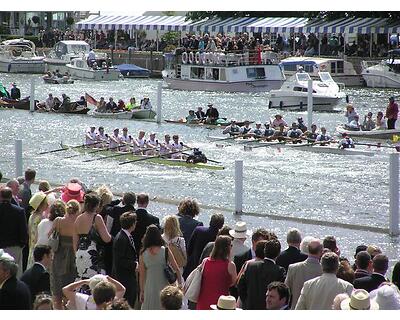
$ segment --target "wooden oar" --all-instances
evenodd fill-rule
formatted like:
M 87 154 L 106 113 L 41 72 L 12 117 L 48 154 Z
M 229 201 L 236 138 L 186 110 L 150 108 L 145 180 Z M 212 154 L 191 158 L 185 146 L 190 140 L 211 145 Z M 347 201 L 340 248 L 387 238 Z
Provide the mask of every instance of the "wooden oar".
M 250 151 L 255 148 L 257 148 L 273 146 L 285 144 L 288 142 L 285 141 L 280 141 L 282 142 L 279 142 L 268 144 L 259 145 L 255 146 L 251 146 L 245 145 L 244 148 L 245 151 Z
M 124 152 L 113 154 L 111 155 L 98 158 L 85 160 L 82 162 L 91 162 L 93 161 L 106 159 L 120 156 L 125 155 L 132 153 L 132 151 L 126 151 L 128 152 Z M 137 151 L 144 152 L 142 151 L 154 150 L 154 148 L 148 148 L 146 149 L 140 149 Z M 117 148 L 107 149 L 103 149 L 106 150 L 110 150 L 118 148 L 116 147 Z M 123 145 L 121 146 L 125 146 L 127 145 Z
M 214 137 L 209 136 L 208 138 L 213 141 L 217 141 L 218 142 L 232 140 L 245 136 L 246 135 L 240 134 L 232 136 L 226 138 Z
M 51 153 L 67 150 L 72 149 L 81 148 L 87 146 L 87 144 L 83 144 L 81 145 L 75 146 L 62 148 L 48 151 L 42 152 L 39 153 L 39 155 Z M 98 144 L 101 142 L 96 142 L 98 143 L 90 144 L 93 145 Z
M 145 157 L 143 158 L 137 159 L 121 162 L 120 161 L 119 165 L 123 165 L 124 164 L 136 162 L 148 160 L 158 158 L 163 157 L 174 154 L 179 153 L 181 153 L 185 151 L 188 151 L 194 148 L 190 148 L 185 150 L 180 150 L 167 153 L 163 154 L 160 154 L 156 156 Z
M 365 143 L 359 143 L 355 142 L 352 144 L 356 145 L 373 146 L 373 147 L 382 148 L 380 147 L 385 148 L 389 148 L 396 149 L 396 151 L 400 152 L 400 146 L 394 146 L 382 145 L 379 143 L 375 144 Z

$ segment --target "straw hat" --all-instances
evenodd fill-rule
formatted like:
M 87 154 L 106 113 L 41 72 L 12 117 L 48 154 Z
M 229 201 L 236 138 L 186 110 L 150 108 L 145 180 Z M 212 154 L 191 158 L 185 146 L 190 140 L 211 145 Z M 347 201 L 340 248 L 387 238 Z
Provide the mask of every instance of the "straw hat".
M 214 304 L 210 305 L 211 309 L 216 310 L 240 310 L 242 309 L 236 308 L 236 301 L 235 297 L 231 296 L 229 296 L 221 295 L 218 300 L 217 305 Z
M 29 205 L 35 210 L 37 210 L 41 203 L 46 199 L 46 195 L 44 192 L 40 191 L 36 193 L 30 198 Z
M 357 289 L 352 292 L 351 297 L 342 301 L 341 305 L 341 309 L 344 310 L 377 310 L 379 309 L 379 305 L 375 301 L 370 299 L 369 293 L 366 290 L 362 289 Z
M 68 201 L 73 199 L 78 201 L 79 202 L 83 202 L 84 192 L 81 185 L 77 183 L 68 183 L 66 187 L 61 195 L 61 200 L 67 203 Z
M 247 237 L 250 233 L 247 229 L 247 227 L 246 222 L 240 221 L 238 222 L 236 222 L 234 229 L 229 231 L 229 234 L 234 238 L 243 239 Z
M 379 305 L 379 309 L 382 310 L 400 310 L 400 295 L 399 291 L 395 285 L 385 285 L 387 284 L 383 285 L 377 289 L 370 292 L 371 301 L 375 302 Z

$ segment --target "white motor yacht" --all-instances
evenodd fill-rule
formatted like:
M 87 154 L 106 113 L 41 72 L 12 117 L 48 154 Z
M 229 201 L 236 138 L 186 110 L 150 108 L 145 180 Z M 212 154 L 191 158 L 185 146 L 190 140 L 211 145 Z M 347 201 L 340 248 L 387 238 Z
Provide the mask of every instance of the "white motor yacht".
M 45 56 L 38 56 L 36 53 L 36 49 L 35 45 L 32 41 L 24 39 L 14 39 L 3 41 L 0 45 L 0 72 L 15 73 L 44 73 L 45 65 L 43 60 Z
M 47 56 L 44 60 L 46 65 L 46 71 L 49 71 L 53 72 L 57 70 L 63 74 L 68 71 L 67 70 L 66 64 L 70 63 L 73 58 L 78 58 L 84 54 L 88 54 L 90 50 L 90 45 L 84 41 L 68 40 L 57 42 L 53 49 Z
M 284 110 L 307 110 L 308 96 L 308 81 L 312 79 L 309 74 L 303 71 L 300 71 L 295 74 L 285 82 L 279 90 L 271 90 L 269 97 L 269 108 L 278 108 Z M 332 78 L 328 72 L 319 72 L 319 81 L 313 81 L 313 94 L 312 92 L 313 108 L 314 111 L 334 111 L 334 107 L 340 103 L 345 96 L 344 92 L 341 91 L 344 85 L 338 85 Z
M 368 87 L 376 88 L 400 88 L 400 49 L 396 49 L 388 52 L 388 58 L 383 60 L 379 63 L 368 61 L 363 61 L 362 64 L 363 69 L 362 71 L 362 75 Z

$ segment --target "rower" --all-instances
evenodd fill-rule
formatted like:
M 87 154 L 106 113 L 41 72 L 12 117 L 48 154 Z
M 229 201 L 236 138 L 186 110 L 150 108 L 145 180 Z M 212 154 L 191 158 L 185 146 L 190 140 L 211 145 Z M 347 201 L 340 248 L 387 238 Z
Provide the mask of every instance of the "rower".
M 120 137 L 120 142 L 121 144 L 125 144 L 124 146 L 120 147 L 120 151 L 128 152 L 130 148 L 131 140 L 132 142 L 132 138 L 129 134 L 128 136 L 128 128 L 126 127 L 124 127 L 122 131 L 123 131 L 122 135 Z
M 96 127 L 95 126 L 91 126 L 89 130 L 86 132 L 85 137 L 85 145 L 92 148 L 96 141 L 96 135 L 95 131 Z
M 246 120 L 245 122 L 244 120 L 244 124 L 240 129 L 240 134 L 244 135 L 245 136 L 253 129 L 250 126 L 250 121 Z
M 172 153 L 174 151 L 178 151 L 183 150 L 183 143 L 181 142 L 179 142 L 179 136 L 177 135 L 173 135 L 173 141 L 171 145 L 172 148 L 171 149 Z M 181 159 L 182 157 L 182 153 L 178 152 L 178 153 L 171 154 L 171 157 L 174 159 Z
M 231 124 L 226 127 L 223 131 L 222 133 L 225 134 L 229 134 L 231 136 L 235 136 L 240 134 L 240 128 L 237 124 L 235 119 L 232 119 L 231 122 Z
M 134 152 L 139 152 L 140 154 L 140 149 L 143 149 L 146 145 L 146 139 L 144 138 L 145 136 L 145 131 L 141 130 L 140 130 L 138 134 L 138 137 L 133 139 L 132 141 L 133 149 Z
M 270 129 L 270 125 L 269 123 L 265 123 L 264 126 L 265 126 L 264 135 L 264 136 L 268 138 L 273 136 L 275 132 L 275 130 L 271 128 Z
M 273 136 L 271 136 L 270 140 L 274 140 L 277 139 L 279 141 L 284 141 L 286 140 L 287 132 L 285 130 L 285 126 L 282 122 L 279 126 L 279 129 L 274 132 Z
M 160 154 L 163 154 L 171 152 L 172 148 L 171 138 L 169 134 L 166 134 L 164 137 L 164 142 L 160 144 Z
M 325 127 L 321 127 L 321 133 L 317 136 L 316 140 L 317 142 L 321 142 L 325 141 L 328 143 L 320 143 L 321 146 L 326 145 L 326 144 L 331 142 L 332 141 L 332 137 L 328 134 L 326 129 Z
M 298 127 L 297 123 L 293 121 L 292 126 L 288 131 L 287 133 L 287 137 L 293 139 L 293 143 L 295 144 L 297 143 L 301 143 L 301 139 L 300 139 L 303 133 Z
M 189 114 L 190 115 L 186 116 L 186 123 L 189 124 L 193 123 L 197 123 L 200 121 L 197 118 L 196 114 L 195 116 L 195 111 L 193 110 L 189 110 Z
M 96 141 L 101 142 L 103 142 L 96 145 L 97 147 L 101 147 L 103 148 L 107 146 L 108 144 L 108 135 L 104 133 L 104 127 L 100 126 L 98 129 L 98 131 L 96 137 Z
M 250 134 L 254 137 L 259 137 L 257 138 L 264 136 L 264 130 L 261 128 L 262 124 L 261 122 L 256 122 L 256 128 L 252 128 L 249 133 Z
M 283 119 L 282 115 L 278 114 L 274 116 L 276 117 L 275 118 L 272 122 L 272 124 L 271 124 L 273 129 L 279 129 L 281 123 L 282 125 L 283 123 L 284 127 L 286 127 L 288 126 L 287 122 Z
M 155 155 L 157 150 L 158 144 L 159 146 L 158 140 L 156 140 L 156 133 L 151 131 L 149 139 L 146 144 L 147 146 L 147 148 L 152 148 L 152 150 L 146 151 L 146 155 Z
M 115 128 L 112 135 L 110 136 L 109 149 L 113 151 L 118 151 L 119 147 L 119 146 L 121 143 L 121 139 L 119 133 L 119 128 Z
M 312 124 L 311 127 L 311 131 L 305 131 L 302 136 L 306 138 L 309 144 L 310 143 L 315 142 L 318 135 L 317 131 L 317 126 L 314 124 Z
M 339 142 L 339 149 L 353 148 L 355 147 L 353 141 L 347 134 L 348 133 L 343 133 L 342 135 L 343 139 Z

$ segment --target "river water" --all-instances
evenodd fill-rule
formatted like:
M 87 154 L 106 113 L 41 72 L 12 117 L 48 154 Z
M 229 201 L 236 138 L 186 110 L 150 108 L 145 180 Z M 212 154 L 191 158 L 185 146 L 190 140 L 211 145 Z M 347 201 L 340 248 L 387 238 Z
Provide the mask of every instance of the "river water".
M 113 191 L 122 192 L 128 190 L 136 192 L 144 191 L 153 196 L 179 200 L 187 196 L 195 197 L 203 204 L 227 208 L 234 208 L 234 164 L 236 159 L 244 159 L 244 183 L 243 208 L 245 212 L 267 213 L 371 226 L 388 227 L 389 196 L 389 149 L 378 150 L 374 157 L 332 155 L 285 149 L 261 148 L 249 152 L 243 150 L 243 146 L 232 145 L 221 148 L 207 139 L 208 135 L 221 135 L 221 131 L 170 124 L 160 124 L 135 121 L 99 119 L 81 115 L 65 115 L 33 113 L 17 110 L 0 110 L 0 152 L 0 169 L 6 177 L 14 177 L 14 139 L 23 139 L 24 167 L 34 167 L 38 172 L 38 177 L 63 184 L 75 175 L 91 186 L 107 183 Z M 116 159 L 88 162 L 81 162 L 96 156 L 85 155 L 64 160 L 72 151 L 38 155 L 38 152 L 59 148 L 60 141 L 73 145 L 81 145 L 86 129 L 91 125 L 104 126 L 107 133 L 111 133 L 113 128 L 127 126 L 131 135 L 135 135 L 139 129 L 157 132 L 160 140 L 165 133 L 178 134 L 187 144 L 200 147 L 210 159 L 221 161 L 226 169 L 221 171 L 192 169 L 157 165 L 145 162 L 119 165 Z M 190 92 L 164 89 L 162 95 L 162 119 L 173 119 L 184 117 L 189 109 L 193 109 L 211 102 L 218 108 L 221 117 L 265 122 L 277 112 L 267 109 L 267 94 Z M 97 99 L 101 96 L 127 100 L 134 95 L 138 101 L 147 94 L 156 108 L 158 79 L 127 79 L 114 82 L 85 82 L 77 81 L 71 85 L 54 85 L 44 84 L 39 75 L 0 74 L 0 80 L 8 89 L 14 80 L 20 88 L 22 96 L 29 96 L 31 79 L 35 79 L 35 99 L 44 100 L 50 92 L 59 97 L 64 92 L 74 101 L 86 92 Z M 286 229 L 291 226 L 296 226 L 304 232 L 322 237 L 328 233 L 336 234 L 347 256 L 351 257 L 356 246 L 362 242 L 379 244 L 390 253 L 392 260 L 397 258 L 400 251 L 396 240 L 385 235 L 292 223 L 244 216 L 250 227 L 264 226 L 275 230 L 284 244 Z M 362 117 L 369 111 L 385 111 L 389 96 L 399 94 L 394 90 L 359 88 L 346 88 L 346 92 Z M 342 113 L 314 113 L 312 121 L 320 126 L 324 125 L 332 135 L 336 126 L 346 120 Z M 151 207 L 157 216 L 176 212 L 176 207 L 153 203 Z M 299 116 L 307 119 L 307 112 L 281 112 L 289 124 Z M 211 210 L 204 210 L 199 219 L 207 223 Z M 232 225 L 237 218 L 227 213 L 227 220 Z M 345 101 L 340 108 L 345 110 Z

